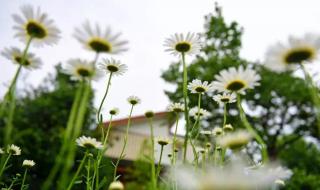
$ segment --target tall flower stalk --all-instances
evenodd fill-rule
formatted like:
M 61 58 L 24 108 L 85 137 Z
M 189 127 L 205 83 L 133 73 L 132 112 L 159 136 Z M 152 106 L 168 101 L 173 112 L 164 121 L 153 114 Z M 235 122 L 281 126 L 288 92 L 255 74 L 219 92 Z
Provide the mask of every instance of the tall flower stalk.
M 128 99 L 128 101 L 131 105 L 131 107 L 127 124 L 126 131 L 124 138 L 123 145 L 121 152 L 117 160 L 115 166 L 114 164 L 113 181 L 116 181 L 117 179 L 117 172 L 118 166 L 121 160 L 123 159 L 125 150 L 127 144 L 128 138 L 129 129 L 131 124 L 131 118 L 134 106 L 139 103 L 140 103 L 140 99 L 138 97 L 134 96 L 130 96 Z
M 305 78 L 306 81 L 309 86 L 310 91 L 312 100 L 315 105 L 315 110 L 317 121 L 318 131 L 318 135 L 320 138 L 320 99 L 318 89 L 314 83 L 311 76 L 310 75 L 306 69 L 303 64 L 300 64 L 300 66 L 304 74 Z
M 181 56 L 181 59 L 183 67 L 183 97 L 185 109 L 184 109 L 186 125 L 185 127 L 186 129 L 186 133 L 185 137 L 184 142 L 183 162 L 186 163 L 187 147 L 189 135 L 190 128 L 189 123 L 188 102 L 187 80 L 187 68 L 185 60 L 185 55 L 192 55 L 197 54 L 200 50 L 201 47 L 200 36 L 194 33 L 189 32 L 185 35 L 176 33 L 169 38 L 166 39 L 164 45 L 168 48 L 165 50 L 172 53 L 170 54 Z
M 151 181 L 153 189 L 157 190 L 157 182 L 155 166 L 155 153 L 154 148 L 155 150 L 154 136 L 153 123 L 153 119 L 154 113 L 151 111 L 147 111 L 145 114 L 145 115 L 148 120 L 149 125 L 150 129 L 150 133 L 151 149 Z
M 6 108 L 6 105 L 9 104 L 8 110 L 8 116 L 5 127 L 4 140 L 4 144 L 5 146 L 11 143 L 11 136 L 13 129 L 13 121 L 16 105 L 16 99 L 15 94 L 16 86 L 19 75 L 20 75 L 23 64 L 25 63 L 27 54 L 33 38 L 31 37 L 30 37 L 23 52 L 22 59 L 21 57 L 21 62 L 18 68 L 10 85 L 8 91 L 5 96 L 3 102 L 1 106 L 0 116 L 2 117 Z
M 237 94 L 237 103 L 238 109 L 240 113 L 240 118 L 242 122 L 246 128 L 259 144 L 261 147 L 262 162 L 265 163 L 267 163 L 269 160 L 267 151 L 266 147 L 267 148 L 265 143 L 262 138 L 254 129 L 248 121 L 241 104 L 241 99 L 240 94 Z
M 114 181 L 118 180 L 117 179 L 117 172 L 118 166 L 121 160 L 123 159 L 125 150 L 127 144 L 129 129 L 131 122 L 131 118 L 134 106 L 135 105 L 131 105 L 131 107 L 128 120 L 127 124 L 126 131 L 124 138 L 123 144 L 120 155 L 119 156 L 117 160 L 115 166 L 114 164 L 113 180 Z

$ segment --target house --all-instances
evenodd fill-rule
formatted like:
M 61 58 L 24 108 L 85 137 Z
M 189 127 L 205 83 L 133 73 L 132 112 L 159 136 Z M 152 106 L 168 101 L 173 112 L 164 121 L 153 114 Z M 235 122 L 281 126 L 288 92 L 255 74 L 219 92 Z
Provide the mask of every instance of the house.
M 131 117 L 131 124 L 129 130 L 127 145 L 125 150 L 125 154 L 124 163 L 133 161 L 144 156 L 150 156 L 151 154 L 150 125 L 149 127 L 148 119 L 143 115 Z M 122 148 L 127 125 L 128 121 L 128 118 L 121 119 L 112 121 L 112 126 L 110 134 L 109 141 L 110 146 L 106 152 L 106 156 L 115 159 L 119 157 Z M 154 114 L 153 121 L 154 136 L 168 137 L 169 139 L 173 139 L 173 133 L 175 125 L 175 122 L 170 119 L 170 112 L 158 112 Z M 164 147 L 162 162 L 165 165 L 170 165 L 170 160 L 168 154 L 172 153 L 172 143 Z M 182 146 L 184 138 L 178 135 L 177 140 L 178 138 L 177 149 L 178 147 L 177 157 L 181 160 L 183 152 Z M 155 141 L 155 155 L 156 163 L 158 162 L 160 154 L 160 146 Z M 192 147 L 188 147 L 188 156 L 190 159 L 193 155 L 191 148 Z M 105 126 L 108 127 L 110 123 L 106 121 Z M 181 123 L 183 126 L 183 122 L 178 122 Z

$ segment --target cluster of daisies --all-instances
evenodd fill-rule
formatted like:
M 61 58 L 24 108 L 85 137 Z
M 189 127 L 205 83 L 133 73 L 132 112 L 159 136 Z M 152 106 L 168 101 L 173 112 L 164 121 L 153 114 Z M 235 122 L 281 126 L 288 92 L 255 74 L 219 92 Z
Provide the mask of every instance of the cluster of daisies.
M 252 89 L 259 85 L 260 75 L 253 69 L 248 66 L 232 67 L 221 71 L 214 77 L 214 81 L 210 82 L 195 79 L 187 85 L 187 69 L 185 59 L 187 55 L 199 55 L 202 46 L 201 35 L 189 32 L 185 35 L 176 33 L 165 40 L 166 51 L 181 58 L 183 65 L 183 89 L 184 103 L 170 103 L 168 110 L 177 114 L 185 113 L 187 129 L 185 140 L 185 153 L 189 136 L 199 124 L 199 120 L 206 120 L 212 115 L 209 111 L 201 108 L 201 96 L 208 94 L 215 101 L 226 110 L 227 104 L 238 102 L 239 111 L 243 113 L 240 96 L 246 93 L 247 89 Z M 79 58 L 70 59 L 66 63 L 63 70 L 73 80 L 85 83 L 100 79 L 104 74 L 109 76 L 106 92 L 102 100 L 97 115 L 99 127 L 102 121 L 100 113 L 109 89 L 111 77 L 122 75 L 127 71 L 128 67 L 120 61 L 111 57 L 99 59 L 101 55 L 114 55 L 122 53 L 128 50 L 128 41 L 121 39 L 121 33 L 113 32 L 110 27 L 101 28 L 98 24 L 93 25 L 89 22 L 85 22 L 81 26 L 76 28 L 73 36 L 88 50 L 95 53 L 95 59 L 91 61 Z M 15 37 L 25 44 L 25 49 L 14 47 L 5 48 L 1 53 L 6 58 L 19 66 L 18 75 L 21 68 L 30 69 L 41 68 L 42 60 L 29 51 L 30 47 L 41 47 L 57 44 L 60 38 L 60 31 L 56 26 L 53 20 L 49 18 L 47 14 L 42 12 L 39 8 L 35 9 L 29 5 L 21 6 L 22 15 L 14 14 L 13 18 L 16 24 L 13 28 L 16 30 Z M 317 59 L 320 46 L 320 37 L 308 33 L 304 38 L 291 37 L 287 43 L 279 43 L 273 46 L 267 51 L 264 66 L 276 72 L 293 71 L 307 63 L 313 62 Z M 189 139 L 195 153 L 195 159 L 198 159 L 197 151 L 202 157 L 203 168 L 205 168 L 205 160 L 210 160 L 211 142 L 207 142 L 201 147 L 195 147 L 194 143 L 199 135 L 214 136 L 216 145 L 213 150 L 216 155 L 219 151 L 222 162 L 227 147 L 236 153 L 254 138 L 260 143 L 258 136 L 248 122 L 245 123 L 248 130 L 234 130 L 233 126 L 225 121 L 222 127 L 215 127 L 212 131 L 199 129 L 195 139 Z M 256 187 L 256 183 L 251 183 L 249 175 L 245 176 L 232 168 L 231 170 L 219 171 L 219 175 L 214 171 L 209 170 L 203 178 L 210 178 L 206 181 L 196 180 L 196 187 L 189 185 L 183 189 L 200 189 L 215 189 L 240 187 L 246 189 Z M 87 153 L 94 149 L 101 153 L 97 158 L 97 168 L 99 168 L 102 153 L 106 151 L 108 135 L 111 128 L 109 126 L 107 134 L 102 134 L 101 142 L 95 138 L 84 136 L 77 138 L 75 143 L 86 150 L 86 154 L 83 159 L 87 157 Z M 114 178 L 108 189 L 124 189 L 123 184 L 117 180 L 116 173 L 118 164 L 124 156 L 130 123 L 128 122 L 124 143 L 121 154 L 115 165 Z M 3 173 L 10 158 L 21 154 L 21 150 L 18 146 L 11 144 L 5 150 L 0 148 L 0 154 L 5 155 L 7 160 L 0 170 L 0 178 Z M 199 98 L 198 106 L 188 109 L 188 90 L 193 94 L 197 94 Z M 129 118 L 131 117 L 133 107 L 141 102 L 137 96 L 130 96 L 127 100 L 131 106 Z M 177 121 L 174 137 L 171 157 L 173 165 L 175 163 L 176 141 L 176 136 L 179 116 Z M 225 186 L 230 180 L 225 181 L 233 170 L 237 175 L 230 178 L 240 178 L 233 186 Z M 172 142 L 169 138 L 157 137 L 156 141 L 162 148 Z M 27 168 L 33 167 L 36 163 L 31 160 L 24 160 L 22 165 Z M 261 177 L 262 173 L 254 175 L 260 177 L 261 184 L 266 184 L 271 181 L 266 177 Z M 178 170 L 177 182 L 186 173 L 193 173 L 185 170 Z M 118 114 L 119 110 L 115 108 L 109 111 L 111 117 Z M 151 119 L 155 114 L 151 111 L 147 111 L 144 116 Z M 193 127 L 189 126 L 189 116 L 193 117 L 195 122 Z M 76 173 L 67 189 L 71 188 L 78 174 Z M 286 177 L 273 178 L 276 175 L 270 175 L 270 179 L 279 180 Z M 159 176 L 161 158 L 156 172 Z M 215 183 L 211 183 L 210 179 L 215 179 Z M 320 102 L 320 97 L 313 97 Z M 244 112 L 242 119 L 246 120 Z M 214 160 L 218 160 L 215 155 Z
M 1 157 L 5 158 L 5 161 L 3 165 L 1 166 L 0 171 L 0 180 L 6 169 L 10 168 L 9 163 L 9 162 L 13 155 L 14 156 L 20 156 L 22 151 L 20 147 L 13 144 L 9 144 L 6 149 L 0 148 L 0 153 Z M 21 185 L 21 189 L 25 188 L 26 174 L 27 176 L 28 169 L 29 169 L 35 166 L 36 163 L 32 160 L 30 160 L 25 159 L 22 163 L 22 167 L 25 168 L 23 179 L 20 179 L 21 175 L 22 174 L 17 174 L 15 178 L 12 181 L 10 185 L 7 189 L 9 189 L 9 190 L 15 185 L 17 185 L 18 180 L 20 180 L 22 181 Z

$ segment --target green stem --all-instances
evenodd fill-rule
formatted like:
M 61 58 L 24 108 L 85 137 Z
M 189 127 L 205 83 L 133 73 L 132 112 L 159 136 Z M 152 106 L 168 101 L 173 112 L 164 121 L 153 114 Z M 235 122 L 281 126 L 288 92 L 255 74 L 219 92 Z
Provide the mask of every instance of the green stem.
M 25 170 L 22 182 L 20 190 L 23 190 L 24 189 L 25 179 L 26 181 L 27 170 L 29 169 L 25 169 Z
M 197 167 L 199 163 L 198 162 L 199 159 L 198 154 L 195 147 L 195 143 L 197 140 L 199 133 L 200 114 L 201 104 L 201 93 L 199 93 L 198 96 L 198 112 L 196 120 L 191 130 L 189 136 L 190 134 L 190 143 L 192 147 L 193 151 L 194 157 L 196 161 Z M 195 135 L 195 139 L 192 143 L 192 138 L 191 136 L 194 132 L 195 128 L 196 129 L 198 130 L 196 136 Z
M 241 99 L 240 94 L 237 94 L 237 105 L 240 113 L 240 117 L 242 122 L 246 128 L 260 145 L 261 146 L 262 162 L 263 163 L 267 163 L 269 159 L 268 156 L 267 150 L 266 149 L 266 145 L 263 140 L 257 132 L 256 132 L 248 121 L 243 109 L 241 105 Z
M 66 150 L 69 145 L 69 139 L 70 141 L 73 125 L 75 123 L 77 111 L 78 111 L 83 89 L 83 82 L 81 82 L 79 86 L 75 95 L 74 101 L 72 105 L 71 111 L 67 122 L 67 126 L 65 131 L 61 149 L 60 150 L 56 158 L 55 163 L 51 170 L 50 171 L 48 176 L 42 187 L 43 190 L 48 190 L 52 184 L 53 179 L 55 178 L 59 170 L 59 169 L 63 163 L 64 158 Z
M 88 105 L 88 103 L 90 96 L 91 88 L 90 81 L 87 83 L 85 83 L 83 96 L 82 97 L 79 108 L 78 112 L 74 126 L 73 134 L 71 135 L 70 144 L 68 147 L 67 151 L 67 155 L 65 159 L 64 165 L 62 169 L 62 172 L 60 176 L 60 187 L 63 188 L 66 183 L 68 179 L 69 173 L 73 165 L 74 161 L 76 148 L 76 144 L 74 143 L 76 139 L 80 134 L 82 129 Z
M 152 118 L 149 118 L 148 120 L 150 128 L 150 132 L 151 148 L 151 180 L 153 188 L 155 190 L 157 189 L 157 179 L 155 175 L 156 175 L 155 166 L 155 158 L 154 153 L 155 155 L 154 150 L 155 146 L 154 145 L 154 137 L 153 122 Z
M 227 117 L 227 103 L 224 103 L 224 112 L 223 123 L 222 128 L 226 125 Z M 224 163 L 225 155 L 226 153 L 226 149 L 224 148 L 222 148 L 221 153 L 221 159 L 220 164 L 223 165 Z
M 86 159 L 88 155 L 88 151 L 87 150 L 83 158 L 80 163 L 80 164 L 77 169 L 77 170 L 68 186 L 67 190 L 71 190 L 73 185 L 74 185 L 74 183 L 82 169 Z
M 106 135 L 105 136 L 103 140 L 103 149 L 100 150 L 98 154 L 97 159 L 95 166 L 95 170 L 94 172 L 93 179 L 92 178 L 93 182 L 95 179 L 95 189 L 98 190 L 99 188 L 99 170 L 102 158 L 107 149 L 107 143 L 110 131 L 112 127 L 112 119 L 113 115 L 110 116 L 109 124 Z M 103 133 L 105 132 L 103 131 L 102 131 Z
M 107 83 L 107 87 L 101 102 L 97 113 L 97 120 L 99 124 L 99 125 L 103 122 L 102 119 L 101 115 L 99 114 L 101 114 L 101 110 L 104 103 L 109 90 L 110 84 L 111 84 L 112 72 L 109 74 L 109 78 Z
M 26 60 L 27 53 L 30 46 L 31 42 L 33 38 L 31 36 L 27 42 L 25 49 L 24 49 L 20 64 L 11 83 L 8 91 L 6 95 L 5 94 L 5 99 L 3 103 L 2 103 L 0 116 L 2 117 L 5 111 L 6 104 L 9 103 L 9 110 L 8 117 L 5 128 L 4 147 L 5 146 L 9 144 L 10 144 L 12 139 L 11 136 L 13 128 L 13 121 L 16 105 L 15 91 L 18 77 L 20 75 L 22 67 L 24 64 Z
M 300 64 L 300 66 L 303 71 L 305 76 L 305 80 L 306 80 L 310 88 L 309 87 L 310 91 L 312 100 L 315 105 L 315 109 L 317 121 L 318 132 L 319 138 L 320 136 L 320 99 L 318 93 L 318 89 L 315 85 L 312 79 L 312 78 L 308 72 L 305 68 L 303 64 Z
M 206 165 L 206 153 L 204 153 L 206 152 L 202 153 L 202 170 L 205 171 Z
M 126 133 L 124 139 L 124 143 L 119 157 L 115 165 L 113 176 L 113 181 L 116 181 L 116 177 L 117 171 L 118 166 L 123 157 L 123 156 L 127 143 L 128 136 L 130 124 L 131 124 L 131 118 L 134 105 L 131 106 L 131 107 L 129 116 L 127 125 L 126 129 Z
M 92 183 L 91 185 L 90 181 L 90 173 L 91 165 L 91 161 L 90 156 L 87 162 L 87 170 L 86 183 L 86 187 L 87 185 L 86 190 L 94 189 L 92 188 L 94 187 L 90 186 L 94 184 Z
M 179 120 L 179 115 L 180 114 L 176 113 L 176 121 L 175 130 L 173 138 L 172 149 L 172 164 L 175 165 L 176 161 L 176 157 L 175 153 L 176 154 L 175 150 L 176 146 L 176 139 L 178 126 Z
M 183 162 L 186 163 L 187 147 L 189 135 L 189 121 L 188 104 L 188 99 L 187 82 L 187 69 L 185 59 L 185 54 L 183 53 L 181 53 L 183 66 L 183 94 L 185 110 L 184 110 L 186 125 L 186 132 L 184 142 Z
M 1 166 L 0 175 L 0 181 L 1 179 L 1 178 L 3 174 L 4 170 L 5 172 L 6 166 L 12 154 L 10 152 L 9 154 L 2 167 Z
M 161 169 L 162 156 L 163 154 L 164 145 L 161 145 L 161 149 L 159 159 L 159 161 L 157 167 L 157 171 L 156 169 L 157 173 L 156 171 L 157 175 L 156 178 L 157 176 L 157 180 L 158 179 L 160 175 Z

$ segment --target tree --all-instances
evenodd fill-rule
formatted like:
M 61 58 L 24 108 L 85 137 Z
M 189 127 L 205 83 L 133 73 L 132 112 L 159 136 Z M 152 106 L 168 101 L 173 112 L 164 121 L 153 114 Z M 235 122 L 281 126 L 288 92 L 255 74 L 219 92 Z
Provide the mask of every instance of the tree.
M 303 79 L 296 76 L 291 72 L 281 73 L 276 73 L 266 69 L 259 63 L 254 63 L 240 57 L 239 52 L 241 48 L 241 37 L 243 33 L 243 29 L 239 26 L 237 22 L 226 23 L 222 14 L 222 9 L 216 3 L 214 14 L 205 15 L 205 30 L 203 40 L 204 42 L 203 53 L 197 56 L 195 60 L 188 66 L 188 80 L 199 79 L 203 81 L 213 81 L 215 75 L 225 68 L 242 66 L 249 67 L 254 67 L 261 77 L 260 86 L 255 88 L 247 93 L 243 98 L 246 106 L 247 115 L 250 122 L 267 144 L 267 150 L 271 159 L 276 159 L 283 150 L 289 148 L 293 143 L 306 137 L 318 139 L 317 133 L 316 118 L 308 87 Z M 162 78 L 167 82 L 177 85 L 176 89 L 172 91 L 164 91 L 172 102 L 182 102 L 182 83 L 182 76 L 179 63 L 172 63 L 167 70 L 163 72 Z M 202 123 L 203 127 L 208 128 L 212 128 L 216 126 L 221 126 L 223 121 L 223 110 L 208 96 L 202 96 L 202 107 L 208 110 L 212 113 L 212 117 L 206 122 Z M 230 104 L 228 111 L 228 123 L 232 123 L 235 128 L 242 128 L 236 105 Z M 188 107 L 193 107 L 197 105 L 197 97 L 189 93 L 190 102 Z M 252 144 L 248 150 L 251 155 L 257 151 L 257 144 Z
M 36 166 L 30 170 L 32 178 L 30 187 L 34 189 L 40 189 L 40 185 L 47 176 L 55 160 L 54 160 L 60 148 L 61 140 L 66 125 L 77 87 L 77 83 L 69 79 L 69 76 L 61 72 L 62 71 L 61 64 L 56 67 L 56 76 L 49 76 L 39 88 L 35 89 L 26 89 L 23 96 L 18 97 L 17 102 L 17 107 L 14 119 L 14 131 L 13 142 L 22 148 L 22 155 L 16 159 L 14 159 L 10 169 L 6 171 L 8 181 L 14 174 L 22 172 L 21 166 L 23 159 L 31 159 L 36 162 Z M 92 92 L 91 100 L 88 106 L 90 111 L 87 112 L 85 122 L 86 132 L 94 122 L 92 100 L 93 94 Z M 1 135 L 3 135 L 3 128 L 1 128 Z M 1 118 L 0 122 L 4 122 Z

